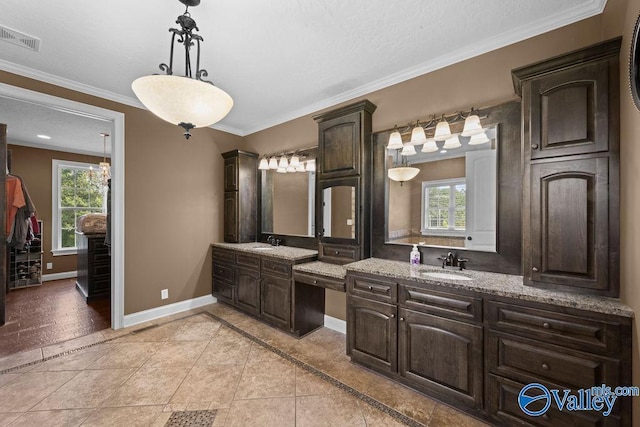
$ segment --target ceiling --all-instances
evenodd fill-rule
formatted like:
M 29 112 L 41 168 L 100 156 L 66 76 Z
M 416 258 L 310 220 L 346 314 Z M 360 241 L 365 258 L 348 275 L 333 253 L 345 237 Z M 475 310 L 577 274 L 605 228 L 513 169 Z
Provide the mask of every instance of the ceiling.
M 209 73 L 209 79 L 232 96 L 235 104 L 229 115 L 212 127 L 243 136 L 498 48 L 601 13 L 607 0 L 401 0 L 397 1 L 379 0 L 272 0 L 203 0 L 200 5 L 190 9 L 204 39 L 201 64 Z M 141 108 L 130 87 L 132 81 L 140 76 L 159 72 L 158 64 L 169 61 L 170 27 L 176 27 L 175 18 L 185 10 L 177 0 L 46 1 L 3 0 L 0 25 L 40 39 L 38 52 L 0 40 L 0 69 Z M 177 51 L 175 73 L 182 74 L 182 52 Z M 33 129 L 19 129 L 18 135 L 26 140 Z M 13 107 L 0 108 L 0 122 Z M 27 127 L 16 122 L 13 128 Z

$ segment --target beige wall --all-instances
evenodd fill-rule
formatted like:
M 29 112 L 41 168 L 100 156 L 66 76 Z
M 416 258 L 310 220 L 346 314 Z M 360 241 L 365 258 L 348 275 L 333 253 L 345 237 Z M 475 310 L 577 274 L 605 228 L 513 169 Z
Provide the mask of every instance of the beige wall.
M 51 252 L 52 234 L 52 159 L 92 163 L 96 164 L 102 161 L 102 157 L 84 155 L 12 145 L 10 139 L 8 147 L 12 152 L 12 172 L 22 177 L 37 210 L 37 218 L 43 221 L 43 251 L 43 274 L 51 274 L 77 270 L 77 255 L 69 255 L 53 257 Z M 53 263 L 53 269 L 47 270 L 46 263 Z
M 180 301 L 210 294 L 211 289 L 210 242 L 222 240 L 222 224 L 223 162 L 220 153 L 236 148 L 245 148 L 242 138 L 211 129 L 196 129 L 190 141 L 185 141 L 179 128 L 162 121 L 149 112 L 4 72 L 0 72 L 0 82 L 124 113 L 125 117 L 125 249 L 126 256 L 125 275 L 125 315 Z M 160 289 L 169 289 L 169 300 L 160 300 Z

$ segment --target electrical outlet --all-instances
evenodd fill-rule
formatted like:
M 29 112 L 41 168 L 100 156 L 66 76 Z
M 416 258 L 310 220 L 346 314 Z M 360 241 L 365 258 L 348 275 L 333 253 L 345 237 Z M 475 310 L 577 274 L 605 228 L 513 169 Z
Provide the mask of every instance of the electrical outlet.
M 167 299 L 168 297 L 168 289 L 165 289 L 161 290 L 161 299 Z
M 46 264 L 46 269 L 49 270 L 53 269 L 53 263 L 50 262 Z

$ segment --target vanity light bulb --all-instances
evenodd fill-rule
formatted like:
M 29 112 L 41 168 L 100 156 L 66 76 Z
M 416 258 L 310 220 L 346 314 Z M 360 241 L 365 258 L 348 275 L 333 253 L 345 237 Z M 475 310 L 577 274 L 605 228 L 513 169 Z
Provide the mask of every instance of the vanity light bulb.
M 451 138 L 452 137 L 449 124 L 446 120 L 441 120 L 436 126 L 436 128 L 434 138 L 437 141 L 443 141 Z
M 411 144 L 416 145 L 422 144 L 426 142 L 427 140 L 424 129 L 419 125 L 417 125 L 417 126 L 413 128 L 412 133 L 411 140 Z
M 474 114 L 469 116 L 465 119 L 463 131 L 461 132 L 461 136 L 468 137 L 478 134 L 482 133 L 483 129 L 481 125 L 479 116 Z
M 306 166 L 306 171 L 307 171 L 311 172 L 316 170 L 316 168 L 315 159 L 311 159 L 307 161 Z
M 296 167 L 300 164 L 299 157 L 299 156 L 294 154 L 291 158 L 289 165 L 295 168 Z
M 277 173 L 287 173 L 287 169 L 286 168 L 282 168 L 278 167 L 276 170 Z
M 287 173 L 288 172 L 295 172 L 296 170 L 296 168 L 290 165 L 286 168 Z
M 258 169 L 261 170 L 265 170 L 269 169 L 269 163 L 265 156 L 260 161 Z
M 485 132 L 484 131 L 480 133 L 472 136 L 471 137 L 469 141 L 469 145 L 478 145 L 486 143 L 490 141 Z
M 295 167 L 295 171 L 298 172 L 305 172 L 305 167 L 303 163 L 299 163 L 298 166 Z
M 402 139 L 401 135 L 399 131 L 395 130 L 395 131 L 391 133 L 387 147 L 388 150 L 397 149 L 401 149 L 403 146 Z
M 274 169 L 272 170 L 278 169 L 278 162 L 276 158 L 277 157 L 271 157 L 269 160 L 268 167 L 269 165 L 269 169 Z
M 415 146 L 409 143 L 404 145 L 402 150 L 400 154 L 403 156 L 408 156 L 415 155 L 416 153 Z

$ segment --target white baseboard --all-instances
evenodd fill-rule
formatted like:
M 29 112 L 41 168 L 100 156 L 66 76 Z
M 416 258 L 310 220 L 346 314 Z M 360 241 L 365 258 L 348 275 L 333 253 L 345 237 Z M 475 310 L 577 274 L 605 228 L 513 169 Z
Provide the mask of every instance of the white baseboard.
M 51 281 L 65 279 L 73 278 L 77 277 L 77 271 L 70 271 L 66 272 L 47 274 L 43 274 L 42 277 L 42 282 Z
M 325 314 L 324 317 L 324 326 L 329 329 L 339 332 L 343 334 L 346 334 L 346 321 L 329 316 Z
M 150 321 L 192 309 L 218 302 L 217 299 L 211 295 L 206 295 L 204 296 L 195 298 L 159 307 L 138 312 L 127 315 L 124 316 L 124 327 L 127 327 Z

